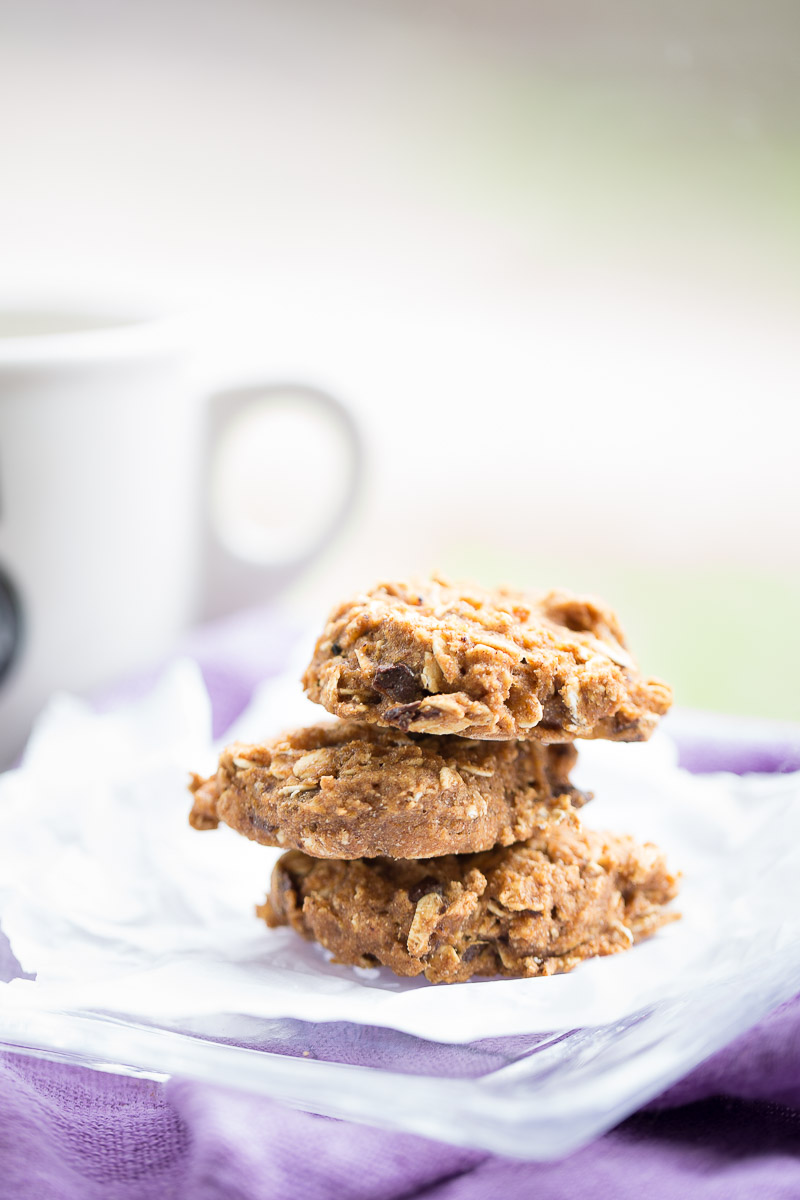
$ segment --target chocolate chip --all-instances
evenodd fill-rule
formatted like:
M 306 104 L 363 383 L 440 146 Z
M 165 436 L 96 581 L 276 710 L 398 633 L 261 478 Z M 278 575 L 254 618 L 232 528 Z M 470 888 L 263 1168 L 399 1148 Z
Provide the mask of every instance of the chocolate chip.
M 468 945 L 461 956 L 461 961 L 467 963 L 473 960 L 481 951 L 487 943 L 479 942 L 475 942 Z
M 334 656 L 340 656 L 342 653 L 342 649 L 341 645 L 337 642 L 333 642 L 331 646 L 331 654 Z
M 570 725 L 572 721 L 571 713 L 558 693 L 554 692 L 543 701 L 543 711 L 539 725 L 542 731 L 556 731 Z
M 626 717 L 623 713 L 618 711 L 614 715 L 612 725 L 613 731 L 615 735 L 629 734 L 624 740 L 637 741 L 645 740 L 645 735 L 643 734 L 639 720 Z
M 277 828 L 274 824 L 265 819 L 260 813 L 252 811 L 247 813 L 247 815 L 251 828 L 270 837 L 276 834 Z
M 408 898 L 411 903 L 415 904 L 424 896 L 432 893 L 436 893 L 441 896 L 444 891 L 444 884 L 431 875 L 425 877 L 417 883 L 411 886 L 408 890 Z
M 400 705 L 384 710 L 382 717 L 389 724 L 406 732 L 411 724 L 415 719 L 420 709 L 420 702 L 417 701 L 412 703 Z
M 291 890 L 297 891 L 299 890 L 297 882 L 287 870 L 281 870 L 278 876 L 278 881 L 279 891 L 282 895 Z
M 396 664 L 389 666 L 379 667 L 376 671 L 372 681 L 372 688 L 391 700 L 406 703 L 418 700 L 426 694 L 424 689 L 420 684 L 414 672 L 406 664 Z

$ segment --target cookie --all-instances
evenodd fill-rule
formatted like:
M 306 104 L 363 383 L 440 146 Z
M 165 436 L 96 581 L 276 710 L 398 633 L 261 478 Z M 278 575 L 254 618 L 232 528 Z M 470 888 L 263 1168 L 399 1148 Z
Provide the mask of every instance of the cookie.
M 349 859 L 378 856 L 417 858 L 479 851 L 525 839 L 547 818 L 551 808 L 582 804 L 587 797 L 569 784 L 569 773 L 578 755 L 572 745 L 545 747 L 535 742 L 483 742 L 461 738 L 412 734 L 351 722 L 308 727 L 260 745 L 235 744 L 223 752 L 216 775 L 206 780 L 195 777 L 191 785 L 194 798 L 190 821 L 198 829 L 214 828 L 220 820 L 251 839 L 267 845 L 301 849 L 314 857 Z
M 479 854 L 410 861 L 388 859 L 316 860 L 296 850 L 283 855 L 274 868 L 270 896 L 256 911 L 271 927 L 287 925 L 333 952 L 334 961 L 365 967 L 384 965 L 403 977 L 423 974 L 433 983 L 465 981 L 473 976 L 533 977 L 569 971 L 585 958 L 622 952 L 677 917 L 664 908 L 678 890 L 657 847 L 627 838 L 581 829 L 572 813 L 559 822 L 552 821 L 524 843 Z
M 302 681 L 310 697 L 337 716 L 413 732 L 456 734 L 478 739 L 536 739 L 544 743 L 570 741 L 576 738 L 604 738 L 623 741 L 646 741 L 672 700 L 667 684 L 640 676 L 614 613 L 598 600 L 561 591 L 525 595 L 503 589 L 487 592 L 476 587 L 452 586 L 434 579 L 421 584 L 384 583 L 333 610 Z

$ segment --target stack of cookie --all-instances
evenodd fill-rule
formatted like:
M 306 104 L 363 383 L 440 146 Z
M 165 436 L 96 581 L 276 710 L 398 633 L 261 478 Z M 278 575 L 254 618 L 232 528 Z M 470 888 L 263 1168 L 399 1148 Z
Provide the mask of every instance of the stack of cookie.
M 595 600 L 559 591 L 536 596 L 452 586 L 435 578 L 423 584 L 385 583 L 333 610 L 303 680 L 308 695 L 340 720 L 291 732 L 264 744 L 235 744 L 225 750 L 211 779 L 193 778 L 191 823 L 198 829 L 216 828 L 220 820 L 256 842 L 289 850 L 275 865 L 270 896 L 257 911 L 271 927 L 287 924 L 330 950 L 338 962 L 362 966 L 386 965 L 400 975 L 424 975 L 433 982 L 457 982 L 475 975 L 536 976 L 569 970 L 584 958 L 625 950 L 675 917 L 665 909 L 677 886 L 656 846 L 582 828 L 577 811 L 589 798 L 570 784 L 577 738 L 646 740 L 672 700 L 666 684 L 640 676 L 614 614 Z

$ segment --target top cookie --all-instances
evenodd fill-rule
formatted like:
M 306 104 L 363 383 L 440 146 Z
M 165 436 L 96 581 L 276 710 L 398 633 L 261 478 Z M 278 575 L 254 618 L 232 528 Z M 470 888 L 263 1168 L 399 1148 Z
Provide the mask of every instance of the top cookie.
M 490 592 L 466 585 L 454 586 L 437 578 L 421 583 L 384 583 L 334 609 L 302 680 L 309 697 L 337 716 L 412 731 L 492 740 L 533 739 L 545 743 L 597 738 L 625 741 L 646 741 L 671 703 L 671 691 L 663 681 L 641 677 L 614 613 L 599 600 L 559 590 L 527 595 L 503 589 Z

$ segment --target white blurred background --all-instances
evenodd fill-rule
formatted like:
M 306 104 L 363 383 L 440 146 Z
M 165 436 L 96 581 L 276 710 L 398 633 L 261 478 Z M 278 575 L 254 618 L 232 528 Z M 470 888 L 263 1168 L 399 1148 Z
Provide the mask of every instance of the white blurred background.
M 481 0 L 0 0 L 0 281 L 6 294 L 52 289 L 150 295 L 203 310 L 197 369 L 202 380 L 263 374 L 312 380 L 345 397 L 362 422 L 368 449 L 368 481 L 349 529 L 290 593 L 290 603 L 314 612 L 377 577 L 433 569 L 491 584 L 562 585 L 599 592 L 618 607 L 643 667 L 670 680 L 683 704 L 766 715 L 800 717 L 800 523 L 798 318 L 800 314 L 800 11 L 791 3 L 547 3 Z M 327 495 L 323 461 L 306 462 L 301 444 L 275 461 L 264 451 L 264 476 L 276 523 L 299 502 Z

